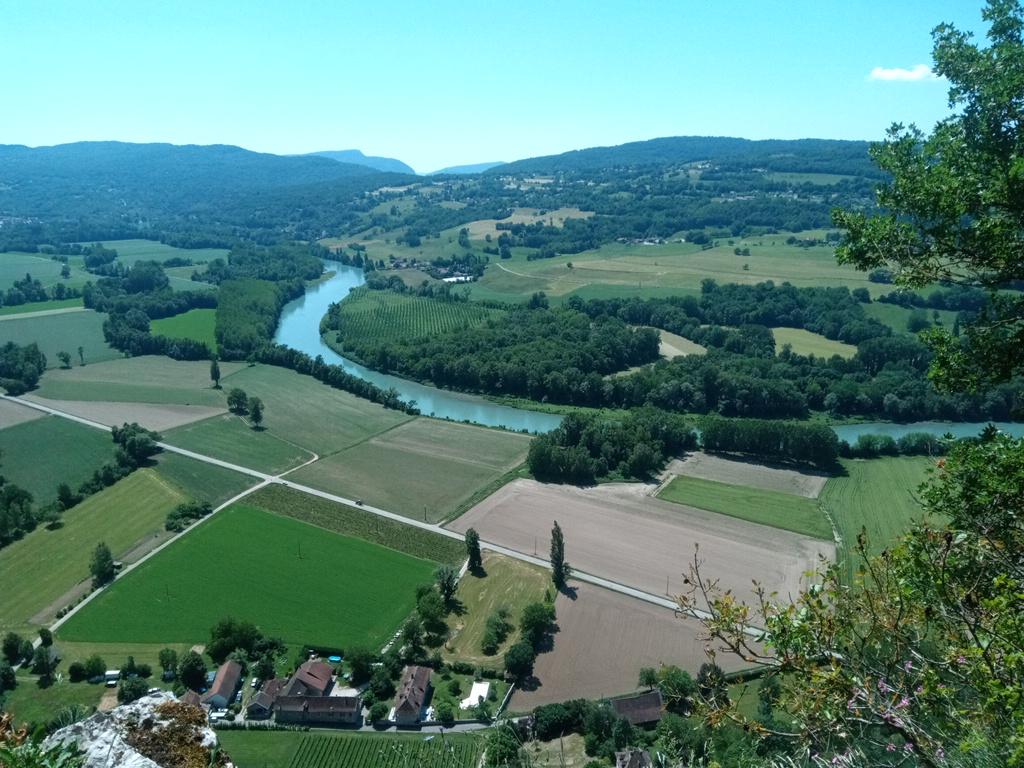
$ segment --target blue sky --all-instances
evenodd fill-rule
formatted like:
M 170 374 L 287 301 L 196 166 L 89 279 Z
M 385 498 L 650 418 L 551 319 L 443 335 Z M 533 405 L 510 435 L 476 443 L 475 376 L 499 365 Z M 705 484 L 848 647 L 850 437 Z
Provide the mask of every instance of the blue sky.
M 511 3 L 397 0 L 369 2 L 293 0 L 33 1 L 3 3 L 0 24 L 0 72 L 4 73 L 0 143 L 39 145 L 102 139 L 230 144 L 281 154 L 351 148 L 400 158 L 422 172 L 453 164 L 518 158 L 669 135 L 727 135 L 754 138 L 879 138 L 893 120 L 930 126 L 946 114 L 946 87 L 934 79 L 889 79 L 930 61 L 931 29 L 942 20 L 981 34 L 980 0 L 664 0 L 521 0 Z

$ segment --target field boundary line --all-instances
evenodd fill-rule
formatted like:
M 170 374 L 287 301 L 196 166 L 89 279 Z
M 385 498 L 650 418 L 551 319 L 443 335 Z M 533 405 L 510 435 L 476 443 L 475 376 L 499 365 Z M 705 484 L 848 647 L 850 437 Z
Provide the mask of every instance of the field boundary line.
M 25 319 L 30 319 L 47 316 L 74 313 L 87 311 L 86 307 L 82 306 L 80 307 L 69 307 L 46 310 L 33 311 L 0 315 L 0 322 L 12 320 Z

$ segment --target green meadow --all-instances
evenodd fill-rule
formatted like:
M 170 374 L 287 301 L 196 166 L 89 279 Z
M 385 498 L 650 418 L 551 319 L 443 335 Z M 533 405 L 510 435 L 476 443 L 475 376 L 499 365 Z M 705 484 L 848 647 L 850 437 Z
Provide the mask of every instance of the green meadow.
M 216 309 L 193 309 L 181 314 L 157 320 L 151 321 L 151 334 L 172 338 L 189 339 L 206 344 L 212 350 L 217 350 L 217 345 L 214 331 Z

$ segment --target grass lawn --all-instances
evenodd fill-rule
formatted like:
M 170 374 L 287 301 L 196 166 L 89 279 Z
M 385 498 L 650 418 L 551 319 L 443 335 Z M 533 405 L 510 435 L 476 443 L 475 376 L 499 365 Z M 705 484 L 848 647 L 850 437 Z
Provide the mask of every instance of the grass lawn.
M 129 266 L 138 261 L 147 260 L 162 262 L 172 258 L 180 258 L 189 259 L 197 264 L 208 262 L 218 258 L 226 258 L 228 253 L 226 249 L 211 248 L 193 249 L 182 249 L 156 241 L 139 239 L 103 241 L 104 247 L 116 250 L 118 254 L 117 261 Z
M 23 345 L 35 342 L 46 356 L 48 368 L 57 368 L 60 364 L 56 354 L 64 350 L 71 355 L 73 363 L 77 364 L 79 360 L 77 350 L 81 345 L 86 363 L 122 358 L 122 353 L 109 346 L 104 339 L 102 327 L 107 315 L 92 311 L 85 311 L 32 317 L 15 317 L 0 321 L 0 344 L 10 341 Z
M 418 734 L 328 733 L 323 732 L 222 730 L 217 732 L 221 746 L 239 768 L 323 768 L 327 766 L 342 766 L 346 768 L 467 768 L 474 768 L 478 765 L 485 738 L 482 734 L 446 733 L 443 739 Z
M 784 345 L 789 344 L 794 352 L 801 355 L 813 355 L 826 358 L 836 355 L 848 359 L 853 357 L 857 351 L 856 346 L 829 339 L 821 335 L 802 329 L 784 327 L 772 328 L 775 339 L 777 353 L 781 351 Z
M 466 558 L 466 550 L 462 541 L 377 516 L 359 508 L 345 505 L 275 484 L 262 488 L 246 498 L 245 504 L 298 520 L 338 533 L 362 539 L 419 558 L 460 567 Z
M 21 314 L 62 309 L 82 307 L 83 303 L 82 298 L 72 298 L 74 299 L 53 300 L 16 305 L 0 307 L 0 316 L 11 316 Z
M 451 614 L 448 619 L 450 634 L 444 648 L 445 660 L 460 660 L 479 666 L 502 668 L 504 652 L 518 639 L 518 630 L 513 630 L 494 656 L 486 656 L 480 649 L 487 618 L 497 609 L 503 607 L 509 610 L 509 621 L 516 626 L 526 605 L 543 600 L 546 591 L 552 588 L 549 571 L 517 560 L 492 553 L 486 553 L 484 557 L 485 576 L 476 576 L 469 572 L 460 580 L 457 597 L 465 611 L 460 615 Z
M 184 313 L 170 317 L 151 321 L 151 334 L 174 338 L 190 339 L 206 344 L 212 350 L 217 350 L 217 345 L 214 332 L 215 322 L 215 309 L 193 309 Z
M 156 470 L 159 475 L 179 488 L 190 498 L 217 506 L 258 482 L 255 478 L 180 455 L 164 451 L 158 457 Z
M 202 453 L 243 466 L 274 474 L 279 473 L 313 458 L 312 454 L 275 436 L 271 429 L 255 430 L 234 414 L 226 414 L 173 429 L 164 434 L 167 442 L 175 446 Z
M 530 438 L 524 435 L 424 418 L 418 418 L 302 469 L 290 476 L 295 481 L 353 499 L 364 499 L 367 503 L 407 516 L 434 522 L 448 518 L 480 488 L 501 477 L 525 460 Z
M 93 551 L 99 542 L 106 542 L 116 559 L 150 537 L 162 536 L 166 515 L 186 497 L 150 469 L 141 469 L 64 513 L 62 527 L 52 531 L 41 527 L 20 540 L 0 549 L 0 582 L 5 586 L 0 592 L 0 631 L 25 628 L 30 625 L 49 624 L 54 618 L 51 612 L 41 615 L 50 606 L 54 611 L 64 606 L 56 603 L 78 584 L 89 577 L 89 563 Z
M 466 709 L 460 709 L 461 701 L 469 696 L 475 681 L 474 675 L 455 674 L 447 671 L 440 674 L 434 672 L 431 677 L 431 682 L 434 688 L 430 704 L 436 708 L 443 703 L 448 703 L 455 714 L 456 719 L 473 718 L 473 707 Z M 508 691 L 508 683 L 502 680 L 481 680 L 490 684 L 487 699 L 491 712 L 494 713 Z M 454 681 L 458 681 L 458 692 L 453 692 L 451 685 Z
M 888 546 L 915 521 L 923 518 L 924 512 L 916 499 L 918 486 L 927 480 L 929 467 L 933 466 L 933 461 L 924 457 L 886 457 L 872 460 L 842 460 L 846 475 L 830 478 L 824 488 L 819 500 L 833 518 L 843 540 L 840 556 L 844 561 L 847 578 L 852 580 L 857 564 L 851 556 L 861 530 L 866 529 L 870 550 L 876 553 Z
M 535 768 L 583 768 L 593 759 L 586 754 L 584 737 L 579 734 L 571 733 L 561 738 L 545 742 L 541 741 L 529 741 L 524 746 L 530 757 L 530 767 Z
M 864 310 L 867 315 L 889 326 L 897 333 L 910 334 L 906 324 L 914 310 L 896 305 L 877 301 L 863 305 Z M 946 310 L 937 310 L 942 326 L 947 329 L 952 329 L 958 312 Z M 922 309 L 930 323 L 933 322 L 933 309 Z
M 209 363 L 205 361 L 177 361 L 161 356 L 140 356 L 75 367 L 70 370 L 56 370 L 47 372 L 35 393 L 43 397 L 61 400 L 103 401 L 202 405 L 225 408 L 226 395 L 224 390 L 213 390 L 209 375 Z M 244 367 L 244 363 L 220 363 L 222 374 L 226 376 Z
M 389 409 L 325 385 L 314 379 L 280 367 L 261 365 L 237 368 L 230 375 L 221 364 L 226 376 L 221 380 L 225 391 L 237 387 L 262 400 L 265 406 L 264 425 L 270 433 L 324 456 L 358 443 L 410 419 L 409 415 Z
M 379 648 L 414 607 L 414 587 L 431 581 L 436 565 L 360 540 L 338 535 L 240 503 L 215 516 L 115 583 L 60 629 L 60 639 L 74 641 L 142 643 L 204 642 L 212 625 L 227 615 L 256 622 L 268 635 L 281 636 L 286 642 L 348 647 L 356 644 Z
M 828 521 L 814 500 L 787 493 L 758 489 L 684 476 L 677 476 L 658 494 L 659 498 L 742 519 L 831 541 L 832 531 Z
M 137 664 L 145 663 L 150 665 L 154 675 L 149 679 L 151 686 L 161 685 L 161 669 L 159 665 L 159 653 L 163 648 L 168 647 L 176 651 L 180 659 L 192 648 L 188 643 L 153 644 L 133 643 L 93 643 L 61 641 L 57 644 L 63 657 L 61 669 L 66 672 L 67 666 L 74 661 L 84 661 L 94 654 L 98 655 L 105 661 L 107 669 L 120 669 L 130 654 Z
M 115 454 L 114 445 L 110 434 L 56 416 L 49 415 L 0 430 L 0 474 L 8 481 L 32 492 L 37 506 L 45 505 L 56 499 L 57 485 L 64 481 L 74 490 Z
M 83 682 L 70 684 L 66 679 L 43 689 L 38 686 L 36 677 L 20 672 L 17 677 L 18 687 L 3 694 L 3 709 L 11 713 L 16 724 L 29 723 L 48 724 L 61 708 L 70 705 L 80 705 L 92 708 L 97 706 L 106 689 L 103 685 Z

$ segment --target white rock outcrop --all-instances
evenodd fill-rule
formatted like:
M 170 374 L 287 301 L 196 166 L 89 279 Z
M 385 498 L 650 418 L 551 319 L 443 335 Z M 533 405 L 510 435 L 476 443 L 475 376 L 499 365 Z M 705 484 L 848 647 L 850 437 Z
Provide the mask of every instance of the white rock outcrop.
M 85 754 L 85 768 L 167 768 L 136 750 L 127 740 L 140 729 L 156 734 L 172 729 L 181 730 L 182 724 L 173 722 L 158 710 L 161 705 L 178 701 L 170 692 L 155 689 L 137 701 L 120 706 L 109 712 L 97 713 L 89 718 L 57 731 L 46 739 L 46 746 L 74 744 Z M 211 751 L 218 742 L 215 732 L 207 725 L 188 724 L 188 740 Z

